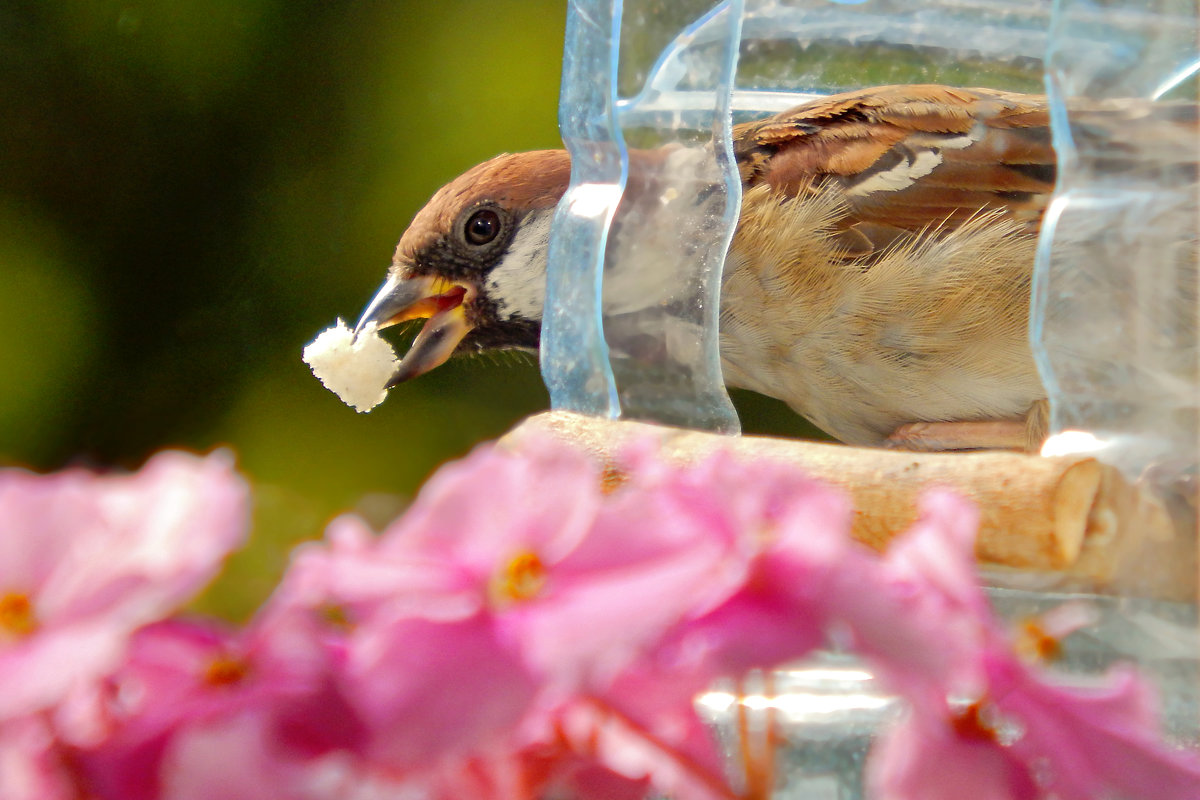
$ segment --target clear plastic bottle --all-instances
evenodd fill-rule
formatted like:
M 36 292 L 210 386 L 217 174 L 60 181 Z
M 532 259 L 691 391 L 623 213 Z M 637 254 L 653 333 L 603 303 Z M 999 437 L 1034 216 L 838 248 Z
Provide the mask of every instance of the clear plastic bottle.
M 1175 512 L 1179 535 L 1171 543 L 1147 542 L 1126 555 L 1113 593 L 1083 598 L 1096 608 L 1096 624 L 1068 640 L 1061 670 L 1091 675 L 1120 660 L 1134 660 L 1159 684 L 1168 734 L 1181 743 L 1200 744 L 1200 638 L 1194 597 L 1162 598 L 1156 583 L 1169 570 L 1195 571 L 1198 432 L 1197 269 L 1199 140 L 1169 134 L 1157 117 L 1172 115 L 1171 99 L 1197 101 L 1198 9 L 1194 0 L 1058 0 L 1054 4 L 998 0 L 727 0 L 721 3 L 660 0 L 570 0 L 560 123 L 573 159 L 573 182 L 555 220 L 542 368 L 556 407 L 735 433 L 738 424 L 721 381 L 716 332 L 720 269 L 737 217 L 740 187 L 730 149 L 730 123 L 790 108 L 814 96 L 872 84 L 930 82 L 1049 94 L 1060 181 L 1043 223 L 1031 310 L 1031 342 L 1051 404 L 1051 447 L 1060 452 L 1088 451 L 1160 494 Z M 777 796 L 862 797 L 858 772 L 869 738 L 863 726 L 883 724 L 894 710 L 858 665 L 841 655 L 824 654 L 798 669 L 755 678 L 755 687 L 713 692 L 702 705 L 727 742 L 769 725 L 775 733 L 758 739 L 779 751 L 768 760 L 793 773 L 773 778 Z M 1003 616 L 1019 620 L 1080 596 L 1050 574 L 1015 587 L 1009 576 L 992 576 L 994 605 Z M 819 694 L 825 717 L 776 713 Z M 1097 116 L 1093 109 L 1105 105 L 1128 112 Z

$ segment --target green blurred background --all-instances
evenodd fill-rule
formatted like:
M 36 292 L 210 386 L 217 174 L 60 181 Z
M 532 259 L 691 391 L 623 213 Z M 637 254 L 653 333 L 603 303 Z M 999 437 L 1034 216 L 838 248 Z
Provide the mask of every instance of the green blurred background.
M 292 542 L 316 536 L 339 511 L 355 510 L 377 525 L 395 515 L 436 465 L 496 436 L 549 401 L 530 358 L 462 359 L 391 392 L 388 401 L 368 415 L 357 415 L 318 385 L 300 359 L 301 347 L 337 317 L 354 318 L 382 279 L 395 242 L 411 217 L 438 186 L 471 165 L 499 152 L 559 146 L 556 123 L 565 12 L 565 0 L 364 2 L 313 0 L 6 0 L 0 14 L 0 462 L 49 470 L 72 464 L 136 466 L 161 447 L 231 448 L 256 492 L 254 539 L 203 603 L 206 609 L 240 617 L 274 585 Z M 800 421 L 773 401 L 738 396 L 748 431 L 803 432 Z

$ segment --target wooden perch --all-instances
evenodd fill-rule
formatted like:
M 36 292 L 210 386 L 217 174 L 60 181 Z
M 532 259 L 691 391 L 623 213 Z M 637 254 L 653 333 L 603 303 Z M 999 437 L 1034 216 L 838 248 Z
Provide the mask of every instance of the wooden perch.
M 519 446 L 527 437 L 546 434 L 577 444 L 603 461 L 611 461 L 626 441 L 647 436 L 659 441 L 663 456 L 686 464 L 722 448 L 746 460 L 774 459 L 795 464 L 815 478 L 850 492 L 855 508 L 852 536 L 879 550 L 916 520 L 916 500 L 923 490 L 938 486 L 955 490 L 977 503 L 982 515 L 976 555 L 983 563 L 1024 571 L 1052 571 L 1102 585 L 1112 580 L 1122 560 L 1150 540 L 1166 541 L 1176 537 L 1163 507 L 1144 496 L 1113 468 L 1086 456 L 1042 457 L 1009 452 L 916 453 L 761 437 L 732 437 L 635 422 L 610 420 L 563 412 L 550 412 L 530 417 L 501 440 L 504 446 Z M 1153 593 L 1178 594 L 1186 587 L 1159 585 Z

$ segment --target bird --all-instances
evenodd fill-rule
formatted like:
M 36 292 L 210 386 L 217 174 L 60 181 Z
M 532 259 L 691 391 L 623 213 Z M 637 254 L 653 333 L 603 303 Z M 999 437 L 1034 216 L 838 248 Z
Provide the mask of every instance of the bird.
M 925 84 L 873 87 L 829 95 L 777 114 L 733 126 L 733 149 L 743 189 L 738 222 L 727 254 L 720 288 L 719 345 L 724 382 L 780 399 L 827 434 L 846 444 L 932 450 L 1035 447 L 1044 433 L 1047 393 L 1034 362 L 1028 332 L 1033 265 L 1040 225 L 1055 186 L 1057 166 L 1046 97 L 998 90 Z M 472 168 L 434 193 L 399 239 L 386 280 L 363 311 L 355 330 L 426 320 L 388 386 L 425 374 L 458 352 L 539 348 L 551 222 L 570 181 L 570 157 L 564 149 L 503 154 Z

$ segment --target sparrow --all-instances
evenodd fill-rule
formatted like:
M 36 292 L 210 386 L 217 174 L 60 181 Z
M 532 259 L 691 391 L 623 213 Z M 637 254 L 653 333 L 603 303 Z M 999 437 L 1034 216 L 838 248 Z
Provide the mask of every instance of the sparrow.
M 1057 175 L 1044 96 L 936 85 L 896 85 L 831 95 L 764 119 L 734 126 L 733 145 L 743 187 L 739 221 L 727 254 L 721 284 L 719 352 L 725 383 L 780 399 L 836 439 L 855 445 L 886 445 L 925 449 L 1024 448 L 1039 440 L 1045 419 L 1046 393 L 1034 363 L 1028 334 L 1031 282 L 1037 236 Z M 356 329 L 426 319 L 389 386 L 432 370 L 455 353 L 504 348 L 535 350 L 539 346 L 551 221 L 570 179 L 570 157 L 561 149 L 500 155 L 467 171 L 437 192 L 416 215 L 397 245 L 386 281 L 366 307 Z

